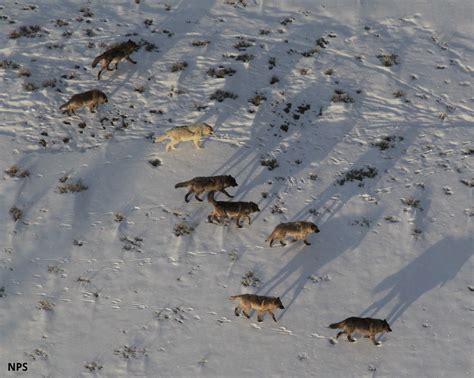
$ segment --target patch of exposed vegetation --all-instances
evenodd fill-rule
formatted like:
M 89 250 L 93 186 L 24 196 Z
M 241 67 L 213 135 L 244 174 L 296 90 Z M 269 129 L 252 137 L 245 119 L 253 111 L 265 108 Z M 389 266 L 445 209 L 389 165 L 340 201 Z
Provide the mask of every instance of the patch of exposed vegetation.
M 17 63 L 11 60 L 7 60 L 5 59 L 0 61 L 0 68 L 5 69 L 11 69 L 15 70 L 20 68 L 21 67 L 20 64 Z
M 270 57 L 268 61 L 269 66 L 269 70 L 272 70 L 276 65 L 276 58 L 274 57 Z
M 406 96 L 406 92 L 405 92 L 401 90 L 397 90 L 392 93 L 395 98 L 401 98 Z
M 301 53 L 302 56 L 305 57 L 311 57 L 320 52 L 320 49 L 316 47 L 315 47 Z
M 212 68 L 208 69 L 207 74 L 212 77 L 220 78 L 224 78 L 226 76 L 231 76 L 235 74 L 236 70 L 230 67 L 229 67 L 220 66 L 216 68 Z
M 83 366 L 92 373 L 99 371 L 103 369 L 103 365 L 100 365 L 94 361 L 92 362 L 88 362 Z
M 420 206 L 420 200 L 416 199 L 413 197 L 410 197 L 406 198 L 402 198 L 400 199 L 402 203 L 410 208 L 413 208 L 422 210 L 422 208 Z
M 326 70 L 325 69 L 324 74 L 329 76 L 333 75 L 334 71 L 332 68 L 330 68 Z
M 14 207 L 10 208 L 9 213 L 12 217 L 15 222 L 22 218 L 22 214 L 23 216 L 23 211 L 17 207 L 16 206 L 12 206 Z
M 133 250 L 140 253 L 143 251 L 139 248 L 142 247 L 143 242 L 143 238 L 139 237 L 132 237 L 124 236 L 120 238 L 120 241 L 124 242 L 124 244 L 123 249 L 129 251 Z
M 264 95 L 257 93 L 255 95 L 248 100 L 248 102 L 252 103 L 255 106 L 259 106 L 264 100 L 265 102 L 267 98 Z
M 85 185 L 84 185 L 80 179 L 75 182 L 68 182 L 66 181 L 70 178 L 66 177 L 65 181 L 61 181 L 65 177 L 61 177 L 60 181 L 62 183 L 57 187 L 59 194 L 72 193 L 81 192 L 86 190 L 89 188 Z
M 329 41 L 323 37 L 321 37 L 316 40 L 316 45 L 322 48 L 326 48 L 329 43 Z
M 191 234 L 194 230 L 195 229 L 191 226 L 183 222 L 182 222 L 180 223 L 179 223 L 174 226 L 174 230 L 173 232 L 176 237 L 182 236 L 187 234 Z
M 386 54 L 385 53 L 377 55 L 377 57 L 382 64 L 383 65 L 387 67 L 390 67 L 394 65 L 398 65 L 399 64 L 398 55 L 394 54 Z
M 260 164 L 263 166 L 267 167 L 270 171 L 278 167 L 279 165 L 277 159 L 273 157 L 262 157 L 260 161 Z
M 35 83 L 31 82 L 25 82 L 22 84 L 22 88 L 26 91 L 32 92 L 38 90 L 39 88 Z
M 255 276 L 254 272 L 250 271 L 248 271 L 242 278 L 241 283 L 243 286 L 248 287 L 259 287 L 261 280 Z
M 474 178 L 473 178 L 471 179 L 470 180 L 470 181 L 466 179 L 461 179 L 460 182 L 467 186 L 472 188 L 473 186 L 474 188 Z
M 387 216 L 383 219 L 389 223 L 396 223 L 400 222 L 400 218 L 390 215 L 392 216 Z
M 294 22 L 295 20 L 295 18 L 293 17 L 287 17 L 281 21 L 280 24 L 286 26 L 286 25 Z
M 11 32 L 10 31 L 9 38 L 12 39 L 16 39 L 22 37 L 33 38 L 41 35 L 42 32 L 46 32 L 38 25 L 33 25 L 29 26 L 22 26 L 15 30 Z
M 23 178 L 28 177 L 29 177 L 30 173 L 28 170 L 24 169 L 24 170 L 19 167 L 16 165 L 12 165 L 9 169 L 5 170 L 5 173 L 11 177 Z
M 336 181 L 339 185 L 343 186 L 346 182 L 361 181 L 361 182 L 366 178 L 373 178 L 377 176 L 378 172 L 376 168 L 370 166 L 366 166 L 366 167 L 358 169 L 352 169 L 342 175 L 344 176 L 340 178 Z
M 245 51 L 248 47 L 252 47 L 254 44 L 252 43 L 253 41 L 246 39 L 243 37 L 239 37 L 238 36 L 239 40 L 233 47 L 238 50 L 241 51 Z
M 340 103 L 338 102 L 347 103 L 354 103 L 354 99 L 348 94 L 344 91 L 340 89 L 335 89 L 334 94 L 331 98 L 331 101 L 335 103 Z
M 180 61 L 182 62 L 177 62 L 172 64 L 171 69 L 170 67 L 171 72 L 176 72 L 184 70 L 187 66 L 188 68 L 188 63 L 184 61 Z
M 215 100 L 219 102 L 223 102 L 226 99 L 236 99 L 239 97 L 235 93 L 227 91 L 221 90 L 216 90 L 210 97 L 211 100 Z
M 125 345 L 115 350 L 114 351 L 114 355 L 117 355 L 122 357 L 126 360 L 132 358 L 136 359 L 140 357 L 140 355 L 142 356 L 146 356 L 147 352 L 145 348 L 140 349 L 135 346 L 131 346 Z
M 273 75 L 270 80 L 270 84 L 272 85 L 279 82 L 280 80 L 278 76 L 274 75 Z
M 153 167 L 157 167 L 162 165 L 162 164 L 161 160 L 156 158 L 157 159 L 152 159 L 148 161 Z
M 192 46 L 197 47 L 204 47 L 210 44 L 210 41 L 208 40 L 194 40 L 191 44 Z
M 41 310 L 48 311 L 53 311 L 55 304 L 50 301 L 46 299 L 39 301 L 36 307 Z
M 390 148 L 394 148 L 396 144 L 397 141 L 402 141 L 404 138 L 400 136 L 396 136 L 391 135 L 387 136 L 383 136 L 374 142 L 371 142 L 371 145 L 380 149 L 381 151 L 386 150 Z

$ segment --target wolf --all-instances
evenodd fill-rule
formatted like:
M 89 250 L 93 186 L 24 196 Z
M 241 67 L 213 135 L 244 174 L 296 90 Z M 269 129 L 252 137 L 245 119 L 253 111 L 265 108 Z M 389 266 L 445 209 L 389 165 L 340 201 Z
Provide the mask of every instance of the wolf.
M 347 338 L 350 342 L 354 342 L 357 340 L 352 337 L 352 333 L 356 331 L 365 335 L 364 337 L 369 338 L 373 341 L 374 345 L 379 345 L 382 343 L 375 341 L 375 334 L 382 332 L 393 332 L 389 325 L 386 319 L 363 318 L 357 317 L 350 317 L 340 322 L 329 325 L 329 328 L 334 329 L 340 329 L 344 330 L 337 334 L 336 339 L 343 334 L 347 334 Z
M 185 201 L 189 203 L 189 196 L 193 193 L 195 193 L 195 198 L 199 201 L 204 201 L 198 195 L 203 193 L 207 191 L 219 191 L 225 194 L 230 198 L 234 197 L 228 193 L 224 188 L 230 187 L 234 187 L 238 186 L 235 178 L 230 175 L 220 175 L 222 176 L 200 177 L 195 177 L 188 181 L 177 183 L 174 188 L 189 187 L 189 191 L 185 196 Z
M 277 320 L 272 310 L 277 309 L 285 309 L 279 297 L 262 296 L 251 294 L 243 294 L 239 295 L 235 295 L 228 298 L 232 300 L 238 299 L 240 301 L 234 312 L 236 316 L 240 316 L 240 309 L 242 312 L 249 320 L 250 316 L 248 313 L 249 310 L 255 309 L 257 313 L 257 318 L 258 322 L 262 322 L 264 315 L 266 312 L 270 313 L 274 321 L 277 322 Z
M 87 105 L 92 113 L 96 107 L 100 104 L 107 103 L 108 99 L 106 95 L 101 91 L 96 89 L 93 89 L 85 92 L 73 95 L 69 101 L 64 104 L 60 106 L 60 110 L 63 110 L 63 113 L 67 113 L 68 115 L 75 114 L 75 110 Z
M 140 47 L 133 41 L 129 39 L 129 40 L 107 50 L 102 54 L 98 56 L 93 60 L 92 64 L 92 68 L 95 68 L 100 63 L 101 67 L 97 77 L 99 81 L 101 74 L 106 68 L 109 71 L 114 70 L 108 66 L 112 63 L 115 63 L 115 69 L 119 68 L 118 67 L 118 63 L 124 59 L 128 61 L 133 64 L 137 63 L 131 59 L 129 55 Z
M 270 241 L 270 248 L 275 240 L 279 240 L 282 246 L 286 246 L 286 243 L 283 242 L 283 239 L 288 236 L 299 240 L 303 239 L 304 243 L 307 245 L 312 245 L 306 239 L 309 233 L 319 233 L 320 231 L 318 227 L 314 223 L 305 221 L 296 221 L 294 222 L 282 223 L 276 226 L 270 235 L 266 239 L 265 241 Z
M 166 139 L 172 140 L 166 145 L 166 149 L 167 153 L 170 149 L 176 149 L 175 146 L 182 141 L 188 141 L 192 140 L 194 144 L 197 149 L 201 149 L 200 143 L 199 143 L 202 136 L 213 135 L 214 131 L 212 127 L 206 123 L 196 123 L 191 125 L 185 126 L 179 126 L 172 128 L 168 130 L 162 135 L 154 138 L 154 143 L 158 143 Z
M 214 196 L 215 191 L 211 191 L 208 195 L 208 200 L 214 207 L 210 214 L 208 216 L 208 222 L 213 223 L 213 219 L 219 220 L 219 218 L 236 218 L 237 227 L 242 228 L 242 226 L 240 223 L 240 218 L 243 217 L 247 218 L 249 222 L 249 226 L 251 223 L 251 219 L 249 215 L 254 212 L 259 212 L 260 210 L 257 204 L 253 202 L 241 202 L 219 201 L 215 201 Z

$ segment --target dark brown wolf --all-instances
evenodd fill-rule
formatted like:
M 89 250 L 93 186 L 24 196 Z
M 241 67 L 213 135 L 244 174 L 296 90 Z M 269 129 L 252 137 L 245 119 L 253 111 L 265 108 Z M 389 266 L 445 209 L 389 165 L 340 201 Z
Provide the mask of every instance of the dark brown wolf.
M 314 223 L 305 221 L 298 221 L 294 222 L 282 223 L 276 226 L 275 228 L 265 241 L 270 241 L 270 247 L 272 246 L 273 242 L 279 240 L 282 247 L 287 245 L 282 241 L 286 237 L 292 237 L 298 240 L 303 239 L 306 245 L 310 245 L 306 238 L 308 234 L 313 233 L 319 233 L 320 231 L 318 227 Z
M 264 315 L 266 312 L 270 313 L 274 321 L 277 322 L 277 320 L 272 310 L 277 309 L 285 309 L 279 297 L 262 296 L 251 294 L 232 295 L 229 299 L 232 300 L 238 299 L 240 301 L 234 312 L 236 316 L 240 316 L 240 309 L 242 312 L 249 320 L 250 318 L 249 311 L 253 309 L 257 311 L 257 318 L 258 322 L 262 322 Z
M 96 107 L 100 104 L 109 102 L 108 101 L 107 97 L 102 91 L 96 89 L 73 95 L 69 101 L 59 107 L 64 112 L 70 114 L 75 114 L 75 110 L 87 105 L 92 113 Z
M 115 63 L 115 69 L 119 68 L 117 64 L 123 60 L 127 60 L 131 63 L 136 64 L 136 62 L 131 59 L 129 55 L 138 49 L 139 46 L 133 41 L 129 39 L 127 42 L 124 42 L 107 50 L 102 54 L 98 56 L 93 60 L 92 64 L 92 68 L 95 68 L 98 64 L 102 65 L 97 77 L 100 81 L 100 75 L 106 68 L 109 72 L 114 70 L 108 66 L 112 63 Z
M 189 191 L 185 196 L 185 201 L 189 203 L 189 196 L 193 193 L 195 193 L 195 198 L 199 201 L 204 201 L 198 195 L 203 193 L 207 191 L 219 191 L 225 194 L 230 198 L 234 197 L 228 193 L 224 188 L 238 186 L 235 178 L 230 175 L 221 175 L 223 176 L 199 177 L 195 177 L 188 181 L 177 183 L 174 188 L 189 187 Z
M 382 332 L 393 332 L 385 318 L 382 320 L 380 319 L 366 318 L 354 317 L 350 317 L 340 322 L 329 325 L 329 328 L 334 329 L 342 329 L 343 331 L 339 332 L 336 337 L 337 338 L 343 334 L 347 334 L 347 338 L 350 342 L 354 342 L 357 340 L 352 337 L 352 332 L 358 332 L 365 335 L 366 338 L 371 338 L 371 339 L 375 345 L 379 345 L 382 343 L 375 341 L 375 334 Z
M 215 201 L 214 196 L 215 191 L 211 191 L 208 195 L 208 200 L 214 207 L 212 211 L 208 216 L 208 220 L 211 224 L 213 219 L 220 221 L 219 217 L 220 218 L 236 218 L 236 223 L 239 228 L 243 227 L 242 226 L 239 221 L 242 216 L 248 219 L 250 226 L 251 222 L 249 214 L 260 211 L 257 204 L 253 202 L 242 202 L 220 201 Z

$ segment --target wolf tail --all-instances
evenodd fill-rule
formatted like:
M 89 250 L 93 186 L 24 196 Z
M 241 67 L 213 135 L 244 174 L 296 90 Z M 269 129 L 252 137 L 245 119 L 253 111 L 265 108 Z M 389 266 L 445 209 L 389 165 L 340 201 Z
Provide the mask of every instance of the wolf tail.
M 236 295 L 228 297 L 229 300 L 234 300 L 239 298 L 243 296 L 241 295 Z
M 342 327 L 343 326 L 343 322 L 338 322 L 340 323 L 334 323 L 329 325 L 328 327 L 332 329 L 337 329 Z
M 102 56 L 103 54 L 98 56 L 93 60 L 92 64 L 92 68 L 95 68 L 102 58 Z
M 175 188 L 179 188 L 186 187 L 189 185 L 192 180 L 188 180 L 190 181 L 181 182 L 176 184 L 175 187 Z

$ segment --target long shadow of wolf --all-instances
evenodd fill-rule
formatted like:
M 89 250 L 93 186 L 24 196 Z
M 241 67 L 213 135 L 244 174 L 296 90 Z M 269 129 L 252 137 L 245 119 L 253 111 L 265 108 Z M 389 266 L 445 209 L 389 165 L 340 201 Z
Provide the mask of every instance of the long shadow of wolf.
M 374 288 L 373 293 L 376 294 L 389 290 L 383 297 L 372 304 L 362 312 L 361 316 L 374 316 L 382 310 L 387 311 L 388 307 L 390 310 L 386 317 L 389 322 L 393 323 L 415 302 L 424 294 L 429 291 L 443 286 L 451 280 L 455 278 L 457 274 L 473 254 L 473 241 L 472 237 L 466 237 L 458 238 L 449 236 L 436 243 L 420 255 L 399 271 L 389 276 L 382 281 Z M 394 300 L 394 304 L 389 304 Z

